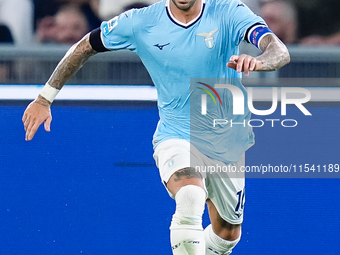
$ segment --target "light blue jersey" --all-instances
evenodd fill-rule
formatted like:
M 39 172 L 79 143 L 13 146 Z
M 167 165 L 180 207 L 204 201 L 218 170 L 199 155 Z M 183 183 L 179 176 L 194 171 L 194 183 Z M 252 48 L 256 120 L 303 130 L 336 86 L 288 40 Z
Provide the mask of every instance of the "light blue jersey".
M 161 142 L 171 138 L 179 138 L 188 140 L 197 147 L 200 151 L 208 156 L 222 161 L 226 163 L 237 162 L 240 157 L 254 142 L 254 136 L 250 127 L 241 125 L 225 129 L 225 131 L 215 130 L 205 123 L 197 129 L 201 132 L 190 132 L 190 120 L 199 120 L 193 115 L 191 116 L 190 105 L 192 90 L 190 83 L 190 78 L 241 78 L 240 74 L 226 66 L 231 56 L 239 54 L 238 45 L 244 39 L 248 29 L 257 22 L 265 24 L 261 17 L 254 14 L 240 0 L 206 0 L 202 5 L 201 12 L 199 16 L 188 24 L 183 24 L 174 18 L 168 8 L 168 2 L 162 1 L 145 8 L 130 10 L 106 22 L 102 22 L 101 29 L 102 41 L 105 47 L 110 50 L 128 49 L 137 53 L 150 74 L 158 93 L 158 104 L 160 120 L 153 138 L 154 148 Z M 250 112 L 246 107 L 244 116 L 232 116 L 231 104 L 226 103 L 218 108 L 217 112 L 224 112 L 223 116 L 241 121 L 250 119 Z M 231 93 L 220 93 L 222 102 L 231 102 Z M 236 82 L 237 87 L 238 85 L 246 95 L 244 87 Z M 198 101 L 196 107 L 201 107 Z

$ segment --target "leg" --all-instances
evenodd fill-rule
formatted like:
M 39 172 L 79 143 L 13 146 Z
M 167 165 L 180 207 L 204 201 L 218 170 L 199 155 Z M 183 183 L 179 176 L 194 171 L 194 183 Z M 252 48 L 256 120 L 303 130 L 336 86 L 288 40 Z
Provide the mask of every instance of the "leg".
M 172 250 L 174 255 L 205 255 L 205 243 L 204 234 L 202 226 L 202 217 L 205 206 L 206 197 L 207 195 L 201 174 L 196 171 L 192 166 L 203 164 L 195 153 L 197 149 L 191 147 L 189 142 L 181 139 L 171 139 L 161 143 L 156 149 L 154 155 L 155 160 L 160 172 L 161 179 L 171 197 L 175 199 L 176 203 L 176 209 L 172 219 L 170 228 L 171 232 L 171 242 Z
M 216 235 L 217 235 L 221 238 L 226 240 L 233 241 L 239 238 L 241 234 L 241 224 L 231 224 L 224 220 L 219 214 L 215 206 L 212 202 L 212 201 L 208 199 L 207 202 L 208 206 L 209 216 L 212 226 L 212 229 Z
M 224 220 L 219 214 L 214 204 L 209 200 L 207 200 L 210 220 L 211 220 L 211 224 L 204 230 L 205 234 L 206 246 L 206 255 L 227 255 L 231 253 L 233 249 L 239 241 L 241 236 L 241 224 L 231 224 Z
M 175 255 L 205 255 L 205 240 L 202 225 L 202 217 L 204 209 L 206 197 L 203 181 L 199 173 L 196 173 L 195 169 L 189 167 L 177 171 L 171 176 L 167 184 L 168 190 L 175 196 L 176 206 L 176 210 L 173 216 L 170 228 L 171 232 L 171 242 L 173 253 Z
M 241 236 L 241 224 L 243 220 L 243 214 L 245 198 L 245 178 L 229 178 L 226 174 L 217 174 L 206 179 L 206 186 L 209 193 L 209 198 L 207 202 L 211 224 L 205 229 L 206 247 L 206 255 L 226 255 L 230 254 L 239 241 Z M 244 158 L 243 156 L 236 165 L 237 166 L 243 164 Z
M 172 194 L 176 196 L 177 192 L 184 186 L 189 185 L 195 185 L 201 187 L 204 191 L 204 186 L 202 178 L 200 174 L 201 173 L 196 172 L 194 168 L 187 167 L 187 168 L 182 169 L 177 171 L 173 174 L 172 175 L 166 185 L 168 189 Z

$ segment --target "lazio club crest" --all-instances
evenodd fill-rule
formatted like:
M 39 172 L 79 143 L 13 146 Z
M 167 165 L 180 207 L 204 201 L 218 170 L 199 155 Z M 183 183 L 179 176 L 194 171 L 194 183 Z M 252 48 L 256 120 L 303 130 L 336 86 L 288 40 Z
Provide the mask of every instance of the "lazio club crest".
M 200 33 L 196 35 L 201 36 L 205 38 L 205 43 L 206 47 L 210 49 L 214 47 L 215 44 L 213 36 L 218 30 L 219 29 L 216 29 L 208 33 Z

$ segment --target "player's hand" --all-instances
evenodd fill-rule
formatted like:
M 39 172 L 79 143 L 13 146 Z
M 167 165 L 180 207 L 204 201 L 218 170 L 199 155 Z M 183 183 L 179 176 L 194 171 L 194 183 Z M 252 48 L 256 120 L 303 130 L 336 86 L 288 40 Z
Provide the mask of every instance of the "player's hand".
M 32 140 L 34 136 L 40 125 L 44 122 L 44 127 L 47 132 L 51 131 L 50 130 L 50 126 L 52 119 L 51 111 L 50 109 L 50 105 L 48 101 L 40 96 L 39 97 L 28 105 L 25 111 L 22 119 L 24 126 L 25 132 L 26 130 L 25 140 L 28 141 Z
M 261 70 L 261 61 L 257 60 L 256 58 L 249 55 L 243 54 L 239 56 L 234 55 L 232 56 L 227 64 L 228 67 L 233 69 L 240 73 L 241 72 L 245 72 L 243 73 L 247 76 L 249 76 L 249 72 L 259 70 Z

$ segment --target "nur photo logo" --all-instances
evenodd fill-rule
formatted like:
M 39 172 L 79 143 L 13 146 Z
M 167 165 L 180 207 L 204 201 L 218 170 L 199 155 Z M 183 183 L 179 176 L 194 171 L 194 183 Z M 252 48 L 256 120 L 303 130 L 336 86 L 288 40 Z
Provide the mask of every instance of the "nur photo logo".
M 311 99 L 311 95 L 310 91 L 304 88 L 292 87 L 271 87 L 271 107 L 268 109 L 262 110 L 254 108 L 254 92 L 252 87 L 246 88 L 247 98 L 247 104 L 245 104 L 245 96 L 242 90 L 237 86 L 229 84 L 215 84 L 214 87 L 202 82 L 196 82 L 206 87 L 207 88 L 197 87 L 205 93 L 201 95 L 201 114 L 204 115 L 210 114 L 207 108 L 207 94 L 212 99 L 216 107 L 218 106 L 215 96 L 217 97 L 222 108 L 223 106 L 223 97 L 222 100 L 216 89 L 226 89 L 230 91 L 232 97 L 233 115 L 245 115 L 245 105 L 247 105 L 250 112 L 256 115 L 263 116 L 267 116 L 273 114 L 277 108 L 280 94 L 281 104 L 281 116 L 287 116 L 287 105 L 294 105 L 306 116 L 310 116 L 312 115 L 303 104 L 307 103 Z M 278 119 L 267 119 L 263 120 L 259 119 L 250 119 L 247 124 L 246 121 L 234 123 L 232 119 L 221 119 L 213 119 L 213 126 L 230 124 L 232 126 L 236 124 L 246 126 L 246 124 L 252 127 L 262 127 L 265 122 L 270 122 L 273 128 L 275 122 L 280 121 L 283 127 L 295 127 L 299 123 L 294 119 L 286 119 L 282 120 Z M 289 98 L 290 94 L 300 94 L 299 98 Z M 257 122 L 258 126 L 253 124 Z

